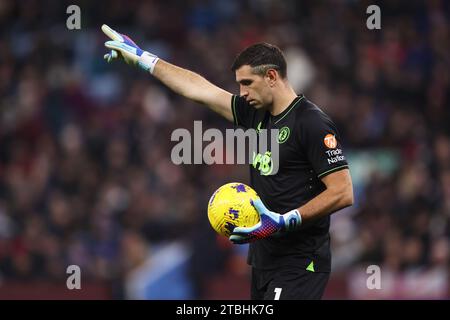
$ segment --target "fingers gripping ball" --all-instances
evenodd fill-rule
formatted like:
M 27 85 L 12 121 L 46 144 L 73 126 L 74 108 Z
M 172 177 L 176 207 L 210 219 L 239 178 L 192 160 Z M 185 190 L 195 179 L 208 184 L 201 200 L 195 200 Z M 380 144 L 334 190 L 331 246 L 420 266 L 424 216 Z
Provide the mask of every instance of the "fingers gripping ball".
M 229 183 L 222 186 L 214 192 L 209 201 L 208 206 L 208 218 L 213 229 L 218 233 L 228 238 L 235 227 L 249 227 L 253 226 L 259 222 L 259 214 L 251 203 L 251 200 L 257 199 L 258 197 L 257 193 L 250 187 L 241 183 Z

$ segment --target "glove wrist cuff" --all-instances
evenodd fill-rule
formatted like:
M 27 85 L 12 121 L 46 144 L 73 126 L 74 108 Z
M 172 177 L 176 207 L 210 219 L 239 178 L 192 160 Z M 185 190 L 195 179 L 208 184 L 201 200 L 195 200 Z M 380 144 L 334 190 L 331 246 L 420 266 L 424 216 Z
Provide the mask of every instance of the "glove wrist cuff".
M 296 230 L 301 224 L 302 222 L 302 218 L 300 212 L 296 209 L 295 209 L 288 212 L 283 215 L 284 225 L 284 229 L 288 232 Z
M 140 67 L 146 71 L 150 72 L 152 75 L 155 66 L 157 62 L 159 59 L 157 56 L 150 53 L 146 51 L 144 51 L 138 60 L 138 64 Z

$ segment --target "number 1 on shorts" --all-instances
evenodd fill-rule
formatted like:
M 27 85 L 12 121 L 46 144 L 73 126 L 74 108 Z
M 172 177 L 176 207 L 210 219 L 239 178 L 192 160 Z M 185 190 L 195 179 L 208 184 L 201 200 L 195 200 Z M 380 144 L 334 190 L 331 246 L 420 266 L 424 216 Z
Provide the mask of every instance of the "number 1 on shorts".
M 274 300 L 279 300 L 281 295 L 282 288 L 275 288 L 274 291 L 275 291 L 275 295 Z

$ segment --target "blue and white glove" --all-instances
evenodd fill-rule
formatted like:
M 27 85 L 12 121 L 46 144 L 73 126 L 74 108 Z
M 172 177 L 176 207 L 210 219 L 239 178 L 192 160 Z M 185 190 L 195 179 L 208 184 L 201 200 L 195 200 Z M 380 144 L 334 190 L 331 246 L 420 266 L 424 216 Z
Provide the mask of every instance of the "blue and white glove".
M 159 58 L 155 55 L 143 50 L 136 45 L 136 43 L 127 36 L 116 32 L 108 26 L 104 24 L 101 28 L 102 30 L 112 41 L 105 42 L 105 46 L 110 49 L 111 49 L 110 53 L 104 55 L 104 59 L 109 62 L 121 56 L 127 64 L 136 65 L 148 72 L 153 73 L 154 68 Z
M 302 219 L 299 211 L 295 209 L 288 212 L 282 215 L 271 211 L 265 207 L 261 199 L 257 198 L 256 200 L 252 200 L 251 202 L 258 212 L 260 216 L 260 221 L 255 226 L 249 227 L 235 227 L 229 238 L 234 244 L 242 244 L 255 241 L 261 239 L 274 235 L 279 235 L 283 233 L 292 231 L 298 228 L 302 224 Z

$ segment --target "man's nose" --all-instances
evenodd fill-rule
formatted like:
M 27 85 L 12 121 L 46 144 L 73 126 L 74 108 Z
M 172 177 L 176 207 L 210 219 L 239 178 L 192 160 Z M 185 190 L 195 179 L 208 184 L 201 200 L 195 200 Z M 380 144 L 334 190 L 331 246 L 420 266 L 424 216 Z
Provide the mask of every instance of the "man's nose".
M 248 96 L 248 90 L 246 90 L 242 85 L 240 88 L 240 95 L 244 97 Z

